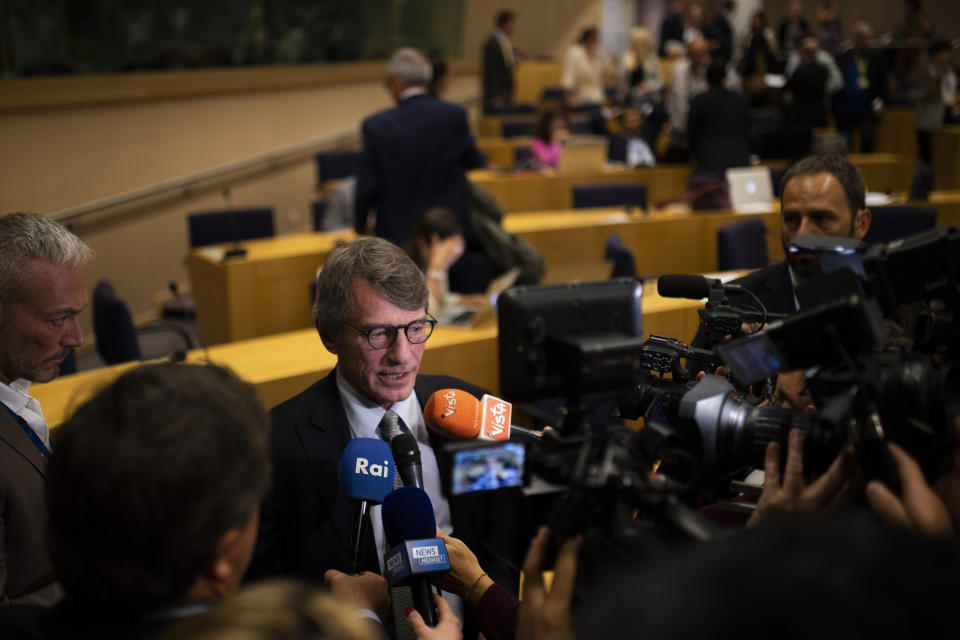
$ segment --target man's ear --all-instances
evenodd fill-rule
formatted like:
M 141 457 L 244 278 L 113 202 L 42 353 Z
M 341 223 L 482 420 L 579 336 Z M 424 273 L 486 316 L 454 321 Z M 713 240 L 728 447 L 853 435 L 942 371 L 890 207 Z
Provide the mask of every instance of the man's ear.
M 859 240 L 863 240 L 869 229 L 872 218 L 872 212 L 866 208 L 858 211 L 855 218 L 854 223 L 853 236 Z
M 331 353 L 336 355 L 338 352 L 338 340 L 327 334 L 320 329 L 318 324 L 314 324 L 325 348 Z

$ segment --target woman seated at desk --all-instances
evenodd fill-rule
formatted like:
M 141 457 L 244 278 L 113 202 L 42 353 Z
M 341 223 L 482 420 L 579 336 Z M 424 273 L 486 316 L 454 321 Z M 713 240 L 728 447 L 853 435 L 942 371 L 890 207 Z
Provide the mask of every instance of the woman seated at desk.
M 531 146 L 531 155 L 540 165 L 554 168 L 558 166 L 563 150 L 563 142 L 570 136 L 571 124 L 566 112 L 559 109 L 551 108 L 545 110 L 540 117 Z

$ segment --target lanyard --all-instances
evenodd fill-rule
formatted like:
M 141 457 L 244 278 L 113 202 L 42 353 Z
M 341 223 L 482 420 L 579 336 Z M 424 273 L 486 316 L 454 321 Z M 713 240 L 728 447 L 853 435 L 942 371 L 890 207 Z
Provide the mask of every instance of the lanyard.
M 46 457 L 50 454 L 50 450 L 24 419 L 5 404 L 0 403 L 14 419 L 29 438 L 34 445 L 38 448 L 42 456 Z

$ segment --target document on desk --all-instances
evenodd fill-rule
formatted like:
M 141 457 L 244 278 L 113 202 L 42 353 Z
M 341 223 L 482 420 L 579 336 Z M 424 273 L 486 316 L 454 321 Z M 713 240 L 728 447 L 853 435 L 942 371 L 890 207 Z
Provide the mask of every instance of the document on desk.
M 224 260 L 225 251 L 222 247 L 214 246 L 201 248 L 196 250 L 198 254 L 214 262 L 220 262 Z

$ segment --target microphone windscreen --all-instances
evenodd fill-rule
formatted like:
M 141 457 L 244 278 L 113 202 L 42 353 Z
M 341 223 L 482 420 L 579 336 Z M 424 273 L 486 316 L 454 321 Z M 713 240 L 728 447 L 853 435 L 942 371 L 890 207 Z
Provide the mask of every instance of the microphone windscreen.
M 476 438 L 480 434 L 481 423 L 480 401 L 468 392 L 458 389 L 441 389 L 432 394 L 429 398 L 423 413 L 426 425 L 431 429 L 451 439 L 467 440 Z
M 431 501 L 425 491 L 416 487 L 401 487 L 391 492 L 384 498 L 381 510 L 381 514 L 387 546 L 392 547 L 401 543 L 406 540 L 414 540 L 436 537 L 436 522 Z
M 369 500 L 379 504 L 393 488 L 395 471 L 393 458 L 390 449 L 386 443 L 380 440 L 371 438 L 355 438 L 348 443 L 340 459 L 340 483 L 347 498 L 351 500 Z
M 657 283 L 657 290 L 660 295 L 664 297 L 679 298 L 686 298 L 698 300 L 709 297 L 709 281 L 702 276 L 694 275 L 676 274 L 678 275 L 664 275 L 659 277 Z
M 396 465 L 401 466 L 405 463 L 421 464 L 421 458 L 420 451 L 415 437 L 409 433 L 400 433 L 391 441 L 391 448 Z

